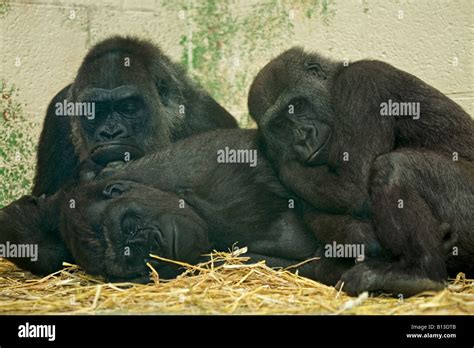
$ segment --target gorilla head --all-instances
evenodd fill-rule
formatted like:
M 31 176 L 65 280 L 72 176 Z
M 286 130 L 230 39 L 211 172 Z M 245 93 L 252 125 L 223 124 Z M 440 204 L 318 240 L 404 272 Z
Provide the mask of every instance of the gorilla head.
M 270 62 L 259 72 L 250 89 L 248 104 L 250 113 L 257 123 L 262 133 L 265 145 L 271 159 L 278 161 L 297 160 L 307 165 L 316 165 L 326 163 L 328 159 L 333 127 L 333 114 L 330 104 L 330 82 L 337 71 L 337 64 L 318 55 L 306 53 L 300 48 L 292 48 Z
M 136 183 L 127 181 L 108 180 L 88 184 L 64 193 L 61 199 L 61 212 L 59 228 L 65 241 L 77 263 L 91 274 L 101 275 L 112 281 L 128 280 L 138 282 L 148 282 L 150 269 L 146 266 L 146 262 L 150 262 L 163 278 L 171 278 L 179 273 L 177 268 L 172 264 L 160 262 L 149 257 L 150 253 L 171 259 L 195 263 L 203 253 L 209 252 L 210 246 L 207 235 L 207 225 L 192 209 L 180 205 L 180 200 L 176 195 Z M 70 206 L 70 199 L 76 199 L 74 208 Z
M 139 155 L 154 148 L 167 146 L 171 141 L 172 131 L 181 128 L 184 122 L 184 112 L 179 112 L 179 105 L 183 105 L 182 86 L 177 79 L 179 74 L 163 54 L 155 47 L 148 43 L 129 39 L 110 39 L 94 47 L 85 58 L 70 92 L 71 98 L 75 103 L 93 103 L 95 107 L 95 117 L 85 117 L 73 118 L 73 129 L 74 141 L 82 160 L 91 154 L 97 158 L 100 152 L 103 156 L 116 150 L 120 157 L 124 157 L 124 152 L 131 151 L 131 155 Z

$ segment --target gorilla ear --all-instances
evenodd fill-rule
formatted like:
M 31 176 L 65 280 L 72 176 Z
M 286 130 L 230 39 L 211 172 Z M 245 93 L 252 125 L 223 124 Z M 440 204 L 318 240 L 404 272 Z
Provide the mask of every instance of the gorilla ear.
M 123 182 L 114 182 L 116 183 L 109 184 L 106 186 L 102 192 L 103 196 L 107 198 L 113 198 L 119 196 L 125 192 L 129 190 L 129 185 Z
M 319 63 L 315 63 L 307 62 L 305 64 L 306 69 L 314 75 L 319 77 L 320 79 L 325 80 L 327 79 L 327 75 L 326 73 Z

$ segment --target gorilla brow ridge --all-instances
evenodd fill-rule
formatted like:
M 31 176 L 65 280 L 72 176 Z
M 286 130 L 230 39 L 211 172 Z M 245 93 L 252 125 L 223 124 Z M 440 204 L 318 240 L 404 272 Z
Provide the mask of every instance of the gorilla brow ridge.
M 99 43 L 88 53 L 84 59 L 83 64 L 89 63 L 109 53 L 125 53 L 134 55 L 140 52 L 139 59 L 148 66 L 155 59 L 161 58 L 167 60 L 160 48 L 149 41 L 147 41 L 130 36 L 123 37 L 121 36 L 115 36 Z M 159 52 L 158 56 L 155 52 Z

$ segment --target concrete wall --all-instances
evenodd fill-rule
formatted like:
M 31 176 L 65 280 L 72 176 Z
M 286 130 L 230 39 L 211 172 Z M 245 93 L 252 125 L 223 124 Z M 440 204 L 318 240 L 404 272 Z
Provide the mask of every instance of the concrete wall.
M 474 82 L 473 49 L 474 2 L 470 0 L 449 1 L 445 0 L 389 1 L 336 0 L 331 3 L 334 14 L 328 26 L 315 19 L 308 20 L 297 10 L 294 14 L 294 32 L 289 40 L 277 48 L 269 49 L 266 44 L 258 48 L 258 59 L 251 64 L 248 74 L 254 74 L 269 59 L 284 49 L 296 44 L 323 52 L 335 58 L 354 60 L 368 57 L 381 59 L 412 73 L 449 95 L 473 115 Z M 179 8 L 174 9 L 158 0 L 114 0 L 100 1 L 84 0 L 71 1 L 51 0 L 11 1 L 1 3 L 0 20 L 1 46 L 0 77 L 19 87 L 21 100 L 27 104 L 26 111 L 33 117 L 42 118 L 48 102 L 59 89 L 71 82 L 88 48 L 99 40 L 113 34 L 136 34 L 153 40 L 176 60 L 181 56 L 180 35 L 185 34 L 186 26 L 178 17 Z M 239 115 L 246 112 L 245 98 L 247 91 L 242 91 L 242 102 L 237 105 L 224 105 Z M 248 1 L 237 1 L 231 6 L 237 10 L 248 5 Z

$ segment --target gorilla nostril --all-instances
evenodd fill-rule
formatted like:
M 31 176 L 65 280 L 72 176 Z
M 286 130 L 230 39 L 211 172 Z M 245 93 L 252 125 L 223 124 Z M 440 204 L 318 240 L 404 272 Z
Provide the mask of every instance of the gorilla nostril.
M 112 139 L 113 138 L 117 138 L 123 135 L 126 132 L 121 128 L 117 129 L 111 134 Z
M 105 125 L 98 130 L 96 140 L 99 141 L 109 141 L 113 139 L 120 138 L 124 138 L 128 136 L 127 131 L 127 130 L 124 125 L 118 124 L 112 124 L 108 125 Z
M 102 139 L 110 139 L 111 137 L 110 133 L 108 132 L 102 131 L 104 132 L 100 132 L 99 137 Z
M 125 132 L 121 129 L 118 129 L 114 131 L 101 131 L 99 135 L 101 139 L 106 140 L 110 140 L 116 138 L 117 138 L 123 134 Z

